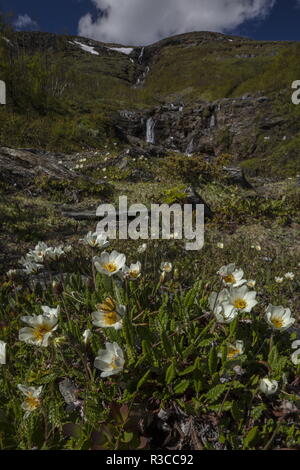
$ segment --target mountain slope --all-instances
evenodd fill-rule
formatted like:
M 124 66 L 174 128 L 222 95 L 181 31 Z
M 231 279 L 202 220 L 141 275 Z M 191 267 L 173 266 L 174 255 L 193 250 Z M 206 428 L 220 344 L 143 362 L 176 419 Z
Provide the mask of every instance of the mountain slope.
M 35 32 L 4 33 L 1 48 L 1 69 L 8 88 L 8 104 L 0 109 L 0 141 L 2 145 L 38 147 L 53 150 L 66 151 L 95 148 L 111 144 L 112 138 L 142 146 L 146 139 L 147 119 L 153 117 L 153 141 L 167 151 L 204 153 L 210 159 L 223 152 L 229 153 L 251 171 L 270 171 L 270 162 L 275 172 L 295 173 L 300 170 L 298 154 L 300 140 L 299 111 L 291 102 L 291 83 L 300 77 L 299 44 L 290 42 L 265 42 L 210 32 L 189 33 L 162 40 L 145 48 L 103 43 L 83 38 Z

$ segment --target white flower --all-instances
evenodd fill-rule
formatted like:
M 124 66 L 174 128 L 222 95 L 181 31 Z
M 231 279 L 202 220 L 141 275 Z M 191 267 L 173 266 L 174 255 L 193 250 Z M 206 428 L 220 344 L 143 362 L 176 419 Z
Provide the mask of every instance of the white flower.
M 97 270 L 101 273 L 111 276 L 119 272 L 125 265 L 126 260 L 126 256 L 113 250 L 110 254 L 106 252 L 101 253 L 100 257 L 93 257 L 94 264 Z
M 122 317 L 126 312 L 126 307 L 123 305 L 118 305 L 111 297 L 107 297 L 105 301 L 97 306 L 98 310 L 92 314 L 93 324 L 98 327 L 105 328 L 113 328 L 117 330 L 121 329 L 123 325 Z
M 36 315 L 30 316 L 21 317 L 21 320 L 29 326 L 29 327 L 22 328 L 19 332 L 19 340 L 29 344 L 37 345 L 38 346 L 47 347 L 49 339 L 51 335 L 57 328 L 57 318 L 54 316 L 49 317 L 42 315 Z
M 44 242 L 39 242 L 35 247 L 35 249 L 29 252 L 29 255 L 32 255 L 35 262 L 43 262 L 45 259 L 47 253 L 48 247 Z
M 235 263 L 234 265 L 233 263 L 226 266 L 221 267 L 217 274 L 219 274 L 223 280 L 223 283 L 227 286 L 239 287 L 247 282 L 243 277 L 244 273 L 241 269 L 236 269 Z
M 143 244 L 139 246 L 137 250 L 140 254 L 145 252 L 147 248 L 147 245 L 148 244 L 144 243 Z
M 36 274 L 43 266 L 34 262 L 26 262 L 28 263 L 24 264 L 24 270 L 26 273 L 27 274 Z
M 266 377 L 260 380 L 260 382 L 259 387 L 260 391 L 266 395 L 271 395 L 277 392 L 278 388 L 278 382 L 275 380 L 270 379 L 267 377 Z
M 124 266 L 123 270 L 122 270 L 125 276 L 129 278 L 130 280 L 134 280 L 138 279 L 141 275 L 141 263 L 138 261 L 137 263 L 133 264 L 130 265 L 130 267 Z
M 0 363 L 1 365 L 5 365 L 6 363 L 6 344 L 5 342 L 0 340 Z
M 82 240 L 84 244 L 89 246 L 93 248 L 97 247 L 100 248 L 104 248 L 108 246 L 109 244 L 109 240 L 108 242 L 107 237 L 104 233 L 99 234 L 95 231 L 94 233 L 90 231 Z
M 267 308 L 265 316 L 267 323 L 275 329 L 279 331 L 283 331 L 289 328 L 294 324 L 295 320 L 292 316 L 291 312 L 289 308 L 285 308 L 281 306 L 274 306 L 270 304 Z
M 288 280 L 293 280 L 295 278 L 295 274 L 291 272 L 289 272 L 285 274 L 284 277 Z
M 291 360 L 294 365 L 299 365 L 300 363 L 300 349 L 299 349 L 295 351 L 294 351 L 291 356 Z
M 18 276 L 19 273 L 23 271 L 22 270 L 14 269 L 10 269 L 6 274 L 8 278 L 13 279 Z
M 43 316 L 49 318 L 53 317 L 57 318 L 60 312 L 60 306 L 59 306 L 55 308 L 51 308 L 47 306 L 42 306 Z
M 65 256 L 65 252 L 63 246 L 61 245 L 57 247 L 49 247 L 47 251 L 47 257 L 51 260 L 58 260 L 62 257 Z
M 83 334 L 83 340 L 84 344 L 87 344 L 89 340 L 90 336 L 91 338 L 92 333 L 90 329 L 86 329 Z
M 225 306 L 226 304 L 230 305 L 240 312 L 250 313 L 253 308 L 258 302 L 255 300 L 256 296 L 256 292 L 248 290 L 247 286 L 242 286 L 237 288 L 231 287 L 227 292 L 227 297 L 224 302 Z
M 233 306 L 223 303 L 228 295 L 227 290 L 224 290 L 219 293 L 213 292 L 210 294 L 209 301 L 209 305 L 218 323 L 230 323 L 238 316 L 238 312 Z
M 172 271 L 173 267 L 172 263 L 170 262 L 162 262 L 160 266 L 161 271 L 162 271 L 166 273 L 170 273 Z
M 41 406 L 41 401 L 39 397 L 40 397 L 43 388 L 42 386 L 38 387 L 29 387 L 24 385 L 18 384 L 18 389 L 26 396 L 25 400 L 22 404 L 22 409 L 26 411 L 25 415 L 25 419 L 32 411 L 34 411 L 37 409 Z
M 105 345 L 106 349 L 104 350 L 99 350 L 94 362 L 94 366 L 98 369 L 102 371 L 101 377 L 106 377 L 120 373 L 123 369 L 125 361 L 123 352 L 116 342 L 112 343 L 107 342 Z
M 279 284 L 283 283 L 284 279 L 283 277 L 275 277 L 275 282 Z
M 298 349 L 297 349 L 300 345 L 300 340 L 297 340 L 292 343 L 292 349 L 296 349 L 291 356 L 291 361 L 292 361 L 294 365 L 296 365 L 300 364 L 300 348 Z
M 217 244 L 217 248 L 222 249 L 224 249 L 224 244 L 220 242 L 218 243 Z
M 227 360 L 234 359 L 240 355 L 242 355 L 244 352 L 244 343 L 242 340 L 238 340 L 233 346 L 233 344 L 229 344 L 227 348 Z

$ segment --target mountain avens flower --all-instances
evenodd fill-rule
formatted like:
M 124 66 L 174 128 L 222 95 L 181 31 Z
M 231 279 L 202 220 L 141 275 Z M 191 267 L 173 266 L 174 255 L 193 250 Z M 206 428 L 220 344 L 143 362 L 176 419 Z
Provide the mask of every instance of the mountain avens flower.
M 247 286 L 242 286 L 237 288 L 231 287 L 228 291 L 227 298 L 224 302 L 225 305 L 228 304 L 235 308 L 237 310 L 242 313 L 243 312 L 250 313 L 251 311 L 258 302 L 255 300 L 256 296 L 256 292 L 248 290 Z
M 89 246 L 93 248 L 106 248 L 109 244 L 109 240 L 108 242 L 107 237 L 104 233 L 99 234 L 95 231 L 94 233 L 90 231 L 82 240 L 84 244 Z
M 49 339 L 52 334 L 57 328 L 57 318 L 54 316 L 35 315 L 33 316 L 25 316 L 20 319 L 29 326 L 22 328 L 19 332 L 19 340 L 29 344 L 45 347 L 47 347 Z
M 106 252 L 101 253 L 100 257 L 93 257 L 94 264 L 98 272 L 111 276 L 119 272 L 125 265 L 126 260 L 126 256 L 113 250 L 110 254 Z
M 162 271 L 166 273 L 170 273 L 172 271 L 173 267 L 172 263 L 170 262 L 162 262 L 160 266 L 161 271 Z
M 278 382 L 275 380 L 270 379 L 267 377 L 266 377 L 262 379 L 261 378 L 259 386 L 259 390 L 266 395 L 271 395 L 276 393 L 278 389 Z
M 37 387 L 31 387 L 20 384 L 18 384 L 18 388 L 23 394 L 26 398 L 22 404 L 22 409 L 26 411 L 25 416 L 27 418 L 29 414 L 37 409 L 41 406 L 41 402 L 40 397 L 42 390 L 43 386 Z
M 234 343 L 236 344 L 229 344 L 227 347 L 227 359 L 229 360 L 234 359 L 240 355 L 242 355 L 244 352 L 244 343 L 242 340 L 238 340 Z
M 294 365 L 298 365 L 300 364 L 300 340 L 297 340 L 292 343 L 292 349 L 297 349 L 292 353 L 291 357 L 291 360 Z M 299 346 L 299 349 L 296 348 L 298 348 Z
M 107 342 L 105 345 L 106 349 L 104 350 L 99 350 L 94 362 L 94 367 L 102 371 L 101 377 L 106 377 L 120 373 L 123 369 L 125 361 L 123 352 L 116 342 L 112 343 Z
M 285 274 L 284 277 L 288 280 L 294 280 L 295 276 L 296 275 L 292 272 L 289 272 Z
M 217 274 L 219 274 L 222 279 L 224 284 L 229 287 L 231 286 L 234 287 L 238 287 L 246 283 L 246 279 L 243 279 L 244 272 L 240 269 L 236 269 L 236 265 L 234 263 L 221 267 Z
M 98 310 L 92 314 L 93 324 L 98 327 L 105 328 L 113 328 L 117 330 L 121 329 L 123 325 L 122 317 L 126 312 L 126 307 L 123 305 L 118 305 L 111 297 L 107 297 L 105 301 L 97 306 Z
M 218 323 L 226 323 L 224 324 L 230 323 L 237 317 L 238 311 L 231 305 L 223 303 L 227 298 L 228 294 L 226 288 L 219 293 L 212 292 L 209 297 L 209 305 Z
M 138 262 L 130 265 L 129 267 L 125 266 L 124 267 L 122 271 L 124 275 L 125 276 L 129 278 L 130 280 L 134 280 L 138 279 L 141 275 L 141 264 L 138 260 Z
M 53 317 L 57 318 L 60 312 L 60 306 L 56 307 L 57 308 L 53 308 L 46 306 L 42 306 L 41 308 L 43 312 L 43 316 L 47 317 L 48 318 Z
M 278 331 L 283 331 L 287 329 L 293 325 L 295 321 L 295 317 L 294 319 L 289 308 L 285 308 L 281 306 L 274 306 L 270 304 L 267 308 L 265 315 L 265 318 L 268 324 L 274 329 Z

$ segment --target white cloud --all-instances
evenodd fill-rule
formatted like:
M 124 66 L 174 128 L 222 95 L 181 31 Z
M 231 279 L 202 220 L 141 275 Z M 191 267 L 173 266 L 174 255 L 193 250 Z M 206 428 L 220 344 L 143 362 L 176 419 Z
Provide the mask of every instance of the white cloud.
M 78 35 L 105 42 L 115 42 L 124 44 L 137 45 L 149 44 L 168 36 L 193 31 L 215 31 L 222 32 L 231 31 L 247 20 L 264 18 L 275 4 L 276 0 L 91 0 L 99 11 L 99 16 L 95 20 L 89 12 L 79 20 Z
M 17 19 L 13 23 L 16 30 L 29 30 L 36 29 L 38 25 L 36 21 L 32 20 L 32 18 L 27 14 L 23 14 L 25 15 L 19 15 Z

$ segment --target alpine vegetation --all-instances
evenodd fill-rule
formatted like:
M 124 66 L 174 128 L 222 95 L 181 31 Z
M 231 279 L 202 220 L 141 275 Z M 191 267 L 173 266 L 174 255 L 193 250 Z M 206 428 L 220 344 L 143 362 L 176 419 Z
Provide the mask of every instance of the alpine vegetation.
M 297 422 L 299 406 L 300 342 L 297 338 L 296 319 L 292 306 L 271 305 L 270 292 L 264 290 L 262 280 L 247 279 L 246 271 L 234 263 L 216 267 L 208 278 L 196 271 L 189 287 L 179 273 L 183 266 L 174 259 L 157 259 L 157 250 L 145 245 L 126 255 L 115 249 L 107 250 L 111 243 L 104 234 L 90 232 L 80 241 L 67 248 L 51 248 L 41 242 L 22 259 L 23 270 L 11 270 L 0 289 L 2 309 L 0 352 L 1 392 L 1 444 L 2 448 L 38 449 L 142 449 L 169 448 L 164 442 L 167 436 L 181 449 L 261 449 L 287 447 L 300 448 L 300 432 Z M 29 273 L 27 260 L 40 265 L 39 274 Z M 278 284 L 273 280 L 274 304 L 278 298 Z M 181 424 L 182 432 L 172 429 L 172 420 Z M 42 284 L 44 278 L 50 275 L 49 281 Z M 215 244 L 215 254 L 221 249 Z

